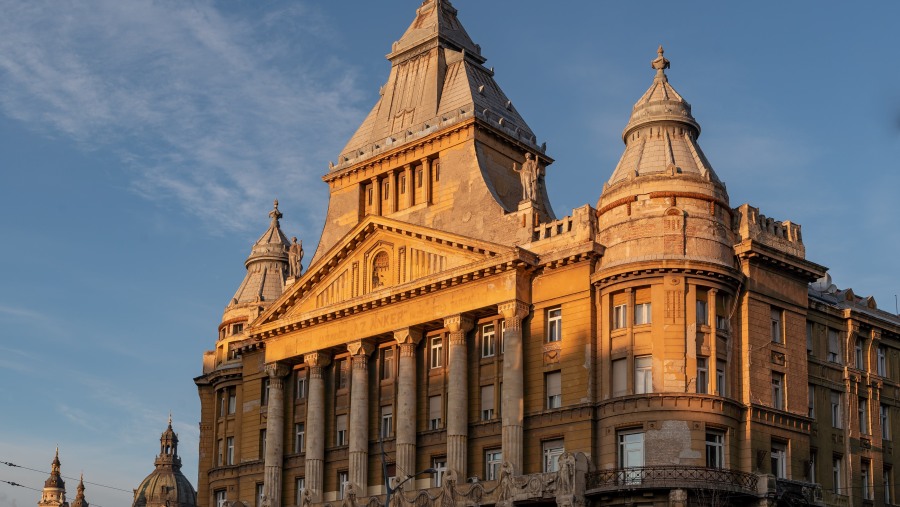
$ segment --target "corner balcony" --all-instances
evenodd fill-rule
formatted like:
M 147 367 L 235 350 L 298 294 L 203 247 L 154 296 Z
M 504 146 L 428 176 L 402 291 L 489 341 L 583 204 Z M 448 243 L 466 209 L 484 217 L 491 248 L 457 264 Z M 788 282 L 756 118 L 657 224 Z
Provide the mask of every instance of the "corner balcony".
M 586 477 L 586 495 L 592 495 L 630 490 L 669 489 L 710 490 L 731 495 L 759 496 L 758 483 L 759 477 L 755 474 L 733 470 L 690 466 L 665 465 L 659 466 L 633 467 L 589 472 Z

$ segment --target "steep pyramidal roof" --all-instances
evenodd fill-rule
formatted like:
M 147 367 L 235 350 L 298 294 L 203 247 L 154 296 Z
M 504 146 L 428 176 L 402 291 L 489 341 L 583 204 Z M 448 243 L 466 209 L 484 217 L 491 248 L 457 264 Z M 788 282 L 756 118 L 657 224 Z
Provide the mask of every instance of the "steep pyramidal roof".
M 612 185 L 627 178 L 655 173 L 693 173 L 714 181 L 720 181 L 696 141 L 700 133 L 700 126 L 691 114 L 691 106 L 671 85 L 665 72 L 670 66 L 670 62 L 663 55 L 663 49 L 660 45 L 657 58 L 650 63 L 656 72 L 652 85 L 636 103 L 623 135 L 626 148 L 608 184 Z
M 379 100 L 340 154 L 336 170 L 424 136 L 439 129 L 474 116 L 484 119 L 493 128 L 536 148 L 536 137 L 494 80 L 492 70 L 485 68 L 480 46 L 473 42 L 457 18 L 457 11 L 448 0 L 425 0 L 416 12 L 416 17 L 399 41 L 395 42 L 388 57 L 392 65 L 387 83 L 382 87 Z

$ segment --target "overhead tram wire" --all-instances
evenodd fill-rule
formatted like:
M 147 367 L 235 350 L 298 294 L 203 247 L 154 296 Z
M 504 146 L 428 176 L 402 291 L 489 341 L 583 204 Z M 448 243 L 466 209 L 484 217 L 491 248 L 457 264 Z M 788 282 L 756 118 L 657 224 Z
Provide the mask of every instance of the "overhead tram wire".
M 40 489 L 33 488 L 12 481 L 0 480 L 0 483 L 6 483 L 12 486 L 20 487 L 41 493 L 44 491 Z M 91 502 L 89 504 L 93 507 L 103 507 L 99 505 Z M 1 464 L 6 462 L 0 462 Z
M 4 461 L 0 461 L 0 464 L 5 465 L 12 467 L 20 468 L 34 472 L 48 475 L 51 473 L 48 472 L 31 468 Z M 84 481 L 85 484 L 89 484 L 95 486 L 101 487 L 118 491 L 126 493 L 133 494 L 133 490 L 128 490 L 112 486 L 86 481 Z M 81 479 L 74 477 L 59 475 L 65 479 L 74 480 L 81 480 Z

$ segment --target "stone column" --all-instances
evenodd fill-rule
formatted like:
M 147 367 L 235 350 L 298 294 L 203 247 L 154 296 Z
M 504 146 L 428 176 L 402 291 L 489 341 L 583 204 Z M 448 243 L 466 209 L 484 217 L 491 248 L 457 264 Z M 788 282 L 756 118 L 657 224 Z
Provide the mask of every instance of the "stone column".
M 371 180 L 373 187 L 373 214 L 378 215 L 382 215 L 382 205 L 381 186 L 378 177 L 373 177 Z
M 431 167 L 430 162 L 428 158 L 422 158 L 421 161 L 423 169 L 424 188 L 423 197 L 423 202 L 427 205 L 432 202 L 431 197 Z
M 504 318 L 505 328 L 502 338 L 503 342 L 503 358 L 501 411 L 502 419 L 502 448 L 503 460 L 513 465 L 515 474 L 521 474 L 523 469 L 524 378 L 522 334 L 522 320 L 529 314 L 530 304 L 514 300 L 498 305 L 498 312 Z
M 281 507 L 283 451 L 285 417 L 284 402 L 284 378 L 290 371 L 287 365 L 276 363 L 265 364 L 265 370 L 269 378 L 269 396 L 267 409 L 265 454 L 264 459 L 264 494 L 271 507 Z
M 331 363 L 331 357 L 326 353 L 320 351 L 304 354 L 304 361 L 310 370 L 307 403 L 306 432 L 306 450 L 305 473 L 306 488 L 310 490 L 314 501 L 322 501 L 323 484 L 325 440 L 325 422 L 324 418 L 325 408 L 324 398 L 325 392 L 323 369 Z
M 709 289 L 707 294 L 708 296 L 707 304 L 708 310 L 708 324 L 710 328 L 709 358 L 707 362 L 708 390 L 708 394 L 716 394 L 718 388 L 717 367 L 718 363 L 717 358 L 717 344 L 716 309 L 717 289 Z
M 399 172 L 395 170 L 391 170 L 389 173 L 389 196 L 390 212 L 392 213 L 396 212 L 400 209 Z
M 396 467 L 399 473 L 415 474 L 416 470 L 416 363 L 415 355 L 416 348 L 422 337 L 422 331 L 414 328 L 406 328 L 394 332 L 394 337 L 399 345 L 399 367 L 397 397 L 396 432 Z
M 468 388 L 466 333 L 473 328 L 473 321 L 469 318 L 460 314 L 444 318 L 444 327 L 449 330 L 448 392 L 447 419 L 447 466 L 457 472 L 461 478 L 466 477 L 467 468 Z
M 369 414 L 368 405 L 368 362 L 369 356 L 374 350 L 374 344 L 368 341 L 361 340 L 347 344 L 351 357 L 351 386 L 349 432 L 349 479 L 358 493 L 367 496 L 368 486 L 367 472 L 368 468 L 368 420 Z
M 405 164 L 404 167 L 404 172 L 406 180 L 405 193 L 406 191 L 406 202 L 405 204 L 407 208 L 411 207 L 415 204 L 414 199 L 415 186 L 414 181 L 414 176 L 411 164 Z

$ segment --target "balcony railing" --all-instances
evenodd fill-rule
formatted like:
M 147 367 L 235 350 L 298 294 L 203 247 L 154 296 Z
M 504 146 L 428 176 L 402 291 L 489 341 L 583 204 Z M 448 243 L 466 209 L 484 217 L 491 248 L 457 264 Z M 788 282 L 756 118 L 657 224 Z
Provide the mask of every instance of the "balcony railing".
M 811 505 L 824 503 L 823 491 L 819 485 L 814 483 L 810 483 L 779 478 L 776 481 L 776 494 L 779 499 L 784 501 L 791 505 Z
M 757 495 L 758 475 L 734 470 L 712 468 L 670 465 L 672 466 L 661 466 L 633 467 L 628 468 L 596 471 L 587 474 L 586 487 L 588 494 L 628 489 L 678 488 L 715 490 L 738 494 Z

